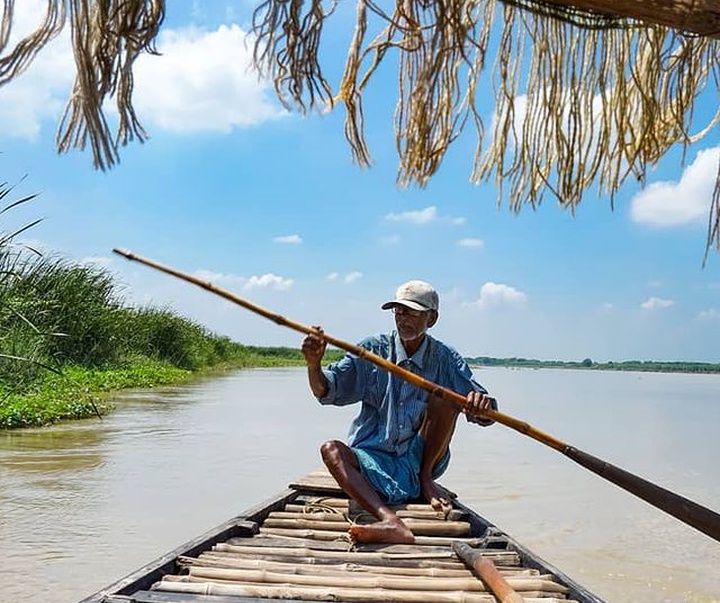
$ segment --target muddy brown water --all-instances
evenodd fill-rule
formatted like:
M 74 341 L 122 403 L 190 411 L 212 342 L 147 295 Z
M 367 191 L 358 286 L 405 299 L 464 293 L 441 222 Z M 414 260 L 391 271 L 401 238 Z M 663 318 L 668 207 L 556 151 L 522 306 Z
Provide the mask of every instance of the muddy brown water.
M 115 399 L 117 410 L 107 417 L 40 429 L 0 433 L 0 603 L 73 603 L 214 526 L 284 489 L 288 482 L 320 466 L 317 448 L 327 438 L 343 438 L 355 408 L 321 408 L 307 392 L 304 369 L 266 369 L 241 371 L 176 387 L 126 392 Z M 720 544 L 582 468 L 560 454 L 505 427 L 480 428 L 460 422 L 453 445 L 453 462 L 442 482 L 457 493 L 466 503 L 557 567 L 610 602 L 655 603 L 720 603 Z M 580 448 L 713 509 L 720 510 L 720 376 L 552 370 L 492 369 L 476 369 L 476 377 L 499 398 L 502 410 Z

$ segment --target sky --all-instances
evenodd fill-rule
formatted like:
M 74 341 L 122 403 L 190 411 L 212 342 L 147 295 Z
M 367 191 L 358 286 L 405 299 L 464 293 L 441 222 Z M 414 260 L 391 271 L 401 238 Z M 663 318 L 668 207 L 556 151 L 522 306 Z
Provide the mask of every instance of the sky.
M 368 169 L 354 165 L 343 132 L 343 110 L 303 115 L 282 109 L 270 85 L 250 70 L 247 34 L 253 6 L 248 2 L 171 1 L 158 46 L 162 56 L 143 56 L 136 62 L 134 105 L 150 139 L 122 148 L 120 164 L 105 173 L 94 169 L 89 151 L 56 155 L 54 135 L 75 74 L 67 31 L 53 41 L 21 77 L 0 89 L 0 161 L 2 180 L 15 185 L 15 196 L 38 194 L 33 201 L 0 216 L 0 232 L 42 217 L 42 222 L 23 235 L 25 242 L 74 262 L 91 263 L 114 273 L 122 299 L 128 304 L 169 308 L 221 334 L 248 345 L 299 345 L 303 335 L 273 323 L 204 290 L 111 253 L 116 246 L 196 276 L 304 325 L 320 325 L 335 337 L 352 342 L 393 327 L 392 315 L 379 309 L 401 283 L 412 278 L 430 281 L 441 294 L 440 320 L 430 333 L 469 356 L 605 361 L 638 360 L 720 362 L 720 253 L 712 251 L 703 267 L 711 195 L 720 159 L 720 129 L 690 147 L 684 159 L 678 148 L 654 166 L 644 187 L 628 181 L 613 202 L 591 189 L 573 216 L 548 196 L 540 206 L 512 214 L 492 184 L 471 184 L 473 134 L 467 133 L 453 144 L 439 171 L 426 187 L 399 188 L 392 116 L 398 81 L 382 75 L 370 95 L 388 102 L 366 103 L 365 121 L 373 163 Z M 28 0 L 16 6 L 19 31 L 37 23 L 45 2 Z M 337 15 L 336 39 L 352 31 L 352 9 Z M 342 68 L 347 44 L 327 55 L 331 73 Z M 714 112 L 717 95 L 712 95 L 696 112 Z

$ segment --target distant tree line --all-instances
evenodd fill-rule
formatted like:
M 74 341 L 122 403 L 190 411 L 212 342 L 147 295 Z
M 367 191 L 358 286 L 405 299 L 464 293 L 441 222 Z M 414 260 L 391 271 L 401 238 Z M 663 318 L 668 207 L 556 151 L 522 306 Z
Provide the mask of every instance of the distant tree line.
M 542 360 L 513 357 L 509 358 L 499 358 L 483 356 L 465 358 L 471 365 L 482 366 L 488 366 L 528 368 L 558 368 L 627 371 L 660 372 L 707 373 L 720 373 L 720 363 L 693 362 L 679 361 L 645 361 L 633 360 L 616 362 L 612 361 L 600 363 L 588 358 L 578 361 Z

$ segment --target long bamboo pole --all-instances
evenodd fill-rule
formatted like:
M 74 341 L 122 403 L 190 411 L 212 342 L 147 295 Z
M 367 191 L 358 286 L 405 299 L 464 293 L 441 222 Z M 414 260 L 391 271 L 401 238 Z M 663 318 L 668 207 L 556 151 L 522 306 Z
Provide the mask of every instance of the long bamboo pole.
M 487 410 L 485 416 L 538 441 L 560 452 L 580 465 L 707 535 L 720 543 L 720 514 L 714 511 L 570 445 L 518 419 L 499 411 Z M 318 334 L 318 330 L 268 310 L 211 283 L 126 250 L 115 248 L 114 252 L 132 261 L 138 262 L 196 285 L 283 326 L 305 334 Z M 438 397 L 463 407 L 467 400 L 458 393 L 427 380 L 357 345 L 345 341 L 323 332 L 322 337 L 327 342 L 372 363 Z

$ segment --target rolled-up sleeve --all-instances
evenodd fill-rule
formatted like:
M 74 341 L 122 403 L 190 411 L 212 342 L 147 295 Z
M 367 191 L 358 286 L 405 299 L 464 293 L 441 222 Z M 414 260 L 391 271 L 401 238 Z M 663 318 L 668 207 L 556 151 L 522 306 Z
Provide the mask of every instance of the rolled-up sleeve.
M 323 373 L 327 380 L 328 388 L 326 395 L 318 400 L 322 405 L 332 405 L 341 406 L 351 404 L 358 401 L 362 398 L 363 390 L 361 386 L 362 379 L 359 378 L 358 357 L 348 352 L 339 362 L 331 364 L 325 369 L 323 369 Z
M 326 369 L 323 369 L 323 373 L 327 382 L 327 391 L 325 396 L 317 398 L 320 403 L 324 405 L 329 405 L 333 404 L 337 394 L 337 390 L 335 374 L 330 368 Z

